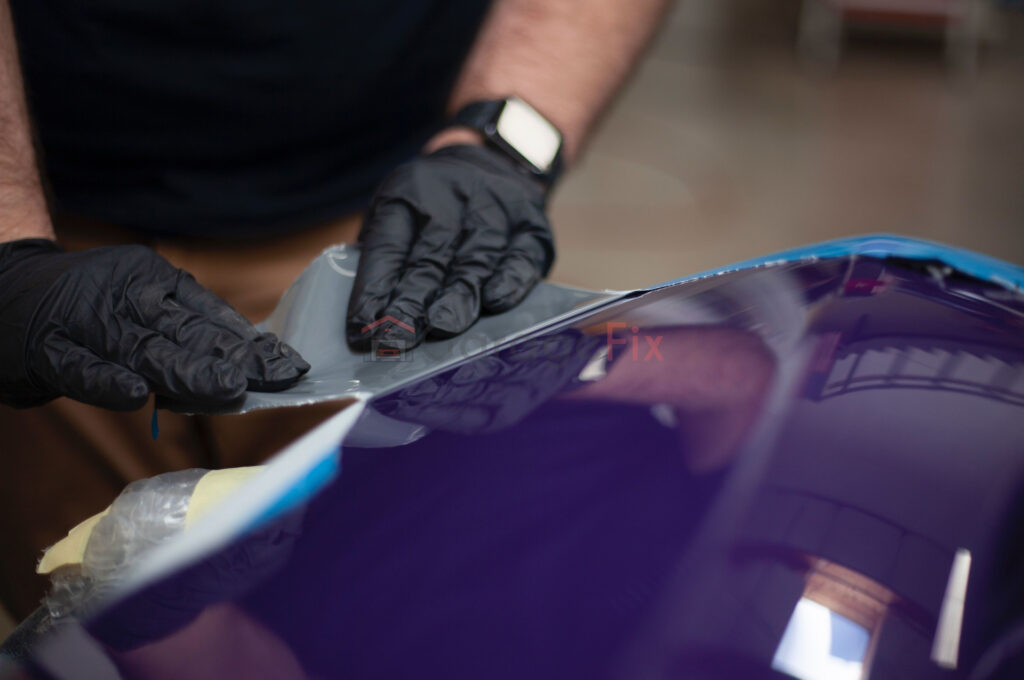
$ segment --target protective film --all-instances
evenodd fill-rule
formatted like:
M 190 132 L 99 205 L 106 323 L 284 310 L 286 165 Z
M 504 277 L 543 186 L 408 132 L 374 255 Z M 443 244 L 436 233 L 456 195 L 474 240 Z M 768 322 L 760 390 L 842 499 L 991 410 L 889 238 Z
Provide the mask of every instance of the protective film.
M 411 349 L 374 348 L 367 352 L 352 351 L 344 338 L 345 313 L 359 258 L 358 246 L 338 245 L 327 249 L 313 261 L 287 291 L 273 312 L 259 327 L 274 333 L 301 353 L 312 367 L 309 373 L 293 387 L 278 393 L 247 392 L 241 401 L 217 413 L 242 413 L 262 409 L 297 406 L 373 395 L 442 369 L 468 357 L 506 343 L 574 313 L 590 309 L 621 297 L 622 293 L 593 291 L 543 282 L 537 285 L 520 305 L 504 313 L 484 316 L 463 334 L 453 338 L 427 341 Z

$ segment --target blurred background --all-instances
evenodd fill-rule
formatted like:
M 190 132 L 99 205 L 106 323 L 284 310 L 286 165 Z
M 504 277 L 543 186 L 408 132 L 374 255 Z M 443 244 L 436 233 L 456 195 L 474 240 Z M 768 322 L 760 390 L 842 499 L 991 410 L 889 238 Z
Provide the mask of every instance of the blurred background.
M 553 197 L 552 213 L 560 254 L 552 280 L 591 287 L 628 288 L 650 284 L 798 245 L 855 234 L 888 232 L 938 240 L 1024 264 L 1024 3 L 981 0 L 835 0 L 860 10 L 838 18 L 824 0 L 681 0 L 672 11 L 660 35 L 617 104 L 610 110 L 582 161 Z M 927 14 L 936 7 L 967 14 L 950 24 Z

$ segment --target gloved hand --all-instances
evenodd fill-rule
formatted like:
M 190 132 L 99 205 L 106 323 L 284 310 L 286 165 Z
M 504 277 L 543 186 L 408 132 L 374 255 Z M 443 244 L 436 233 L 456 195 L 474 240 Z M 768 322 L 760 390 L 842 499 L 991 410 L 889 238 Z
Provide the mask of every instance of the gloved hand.
M 347 340 L 357 350 L 374 346 L 411 348 L 426 336 L 450 337 L 467 330 L 482 312 L 503 312 L 519 304 L 534 285 L 548 273 L 555 257 L 553 238 L 544 210 L 547 190 L 495 150 L 474 146 L 449 146 L 406 163 L 385 180 L 374 197 L 360 236 L 362 253 L 347 312 Z
M 269 333 L 260 333 L 228 304 L 147 247 L 134 245 L 105 247 L 66 253 L 56 243 L 43 239 L 26 239 L 0 244 L 0 401 L 19 407 L 39 405 L 62 394 L 86 403 L 117 410 L 140 409 L 152 391 L 198 407 L 228 404 L 248 389 L 273 392 L 295 383 L 310 367 L 294 350 Z

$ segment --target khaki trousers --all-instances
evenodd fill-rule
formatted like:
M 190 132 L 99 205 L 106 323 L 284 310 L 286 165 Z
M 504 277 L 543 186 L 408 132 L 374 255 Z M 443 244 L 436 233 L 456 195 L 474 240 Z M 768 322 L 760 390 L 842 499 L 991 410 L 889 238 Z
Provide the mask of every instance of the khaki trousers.
M 186 416 L 160 411 L 158 440 L 151 438 L 152 399 L 142 410 L 126 413 L 111 412 L 63 398 L 38 408 L 19 410 L 0 405 L 0 605 L 19 620 L 37 607 L 48 583 L 33 572 L 42 550 L 62 538 L 71 527 L 107 506 L 129 481 L 169 471 L 194 467 L 218 468 L 257 464 L 346 405 L 342 403 L 229 416 Z M 59 220 L 58 239 L 69 251 L 110 244 L 145 243 L 176 265 L 186 270 L 255 323 L 267 317 L 287 287 L 322 250 L 331 244 L 354 241 L 359 229 L 358 215 L 323 225 L 273 237 L 234 241 L 203 239 L 157 239 L 128 230 L 73 220 Z M 338 310 L 338 324 L 343 324 L 343 310 Z

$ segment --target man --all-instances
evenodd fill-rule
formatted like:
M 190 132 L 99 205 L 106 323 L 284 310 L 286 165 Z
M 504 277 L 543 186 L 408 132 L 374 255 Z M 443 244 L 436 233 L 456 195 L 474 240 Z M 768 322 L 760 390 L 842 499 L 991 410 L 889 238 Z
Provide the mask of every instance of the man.
M 357 347 L 386 337 L 408 344 L 465 331 L 481 313 L 504 311 L 518 303 L 554 262 L 553 238 L 543 208 L 560 166 L 573 164 L 594 121 L 623 80 L 657 23 L 667 0 L 527 0 L 471 1 L 319 2 L 296 8 L 267 0 L 222 0 L 215 2 L 104 0 L 0 0 L 0 401 L 26 410 L 0 407 L 4 472 L 0 486 L 0 601 L 19 617 L 36 606 L 42 584 L 31 575 L 35 555 L 79 520 L 100 509 L 131 479 L 179 467 L 221 467 L 256 462 L 323 416 L 323 411 L 224 418 L 161 418 L 161 437 L 151 440 L 147 403 L 154 393 L 190 403 L 199 411 L 236 400 L 244 390 L 283 390 L 309 369 L 295 351 L 249 324 L 266 316 L 287 285 L 325 245 L 354 237 L 361 209 L 367 212 L 359 237 L 364 253 L 345 320 L 349 341 Z M 362 329 L 389 315 L 402 326 L 376 325 L 371 338 Z M 42 148 L 41 164 L 33 150 L 29 110 Z M 52 210 L 47 208 L 39 166 L 52 187 Z M 15 45 L 13 23 L 17 25 L 22 65 Z

